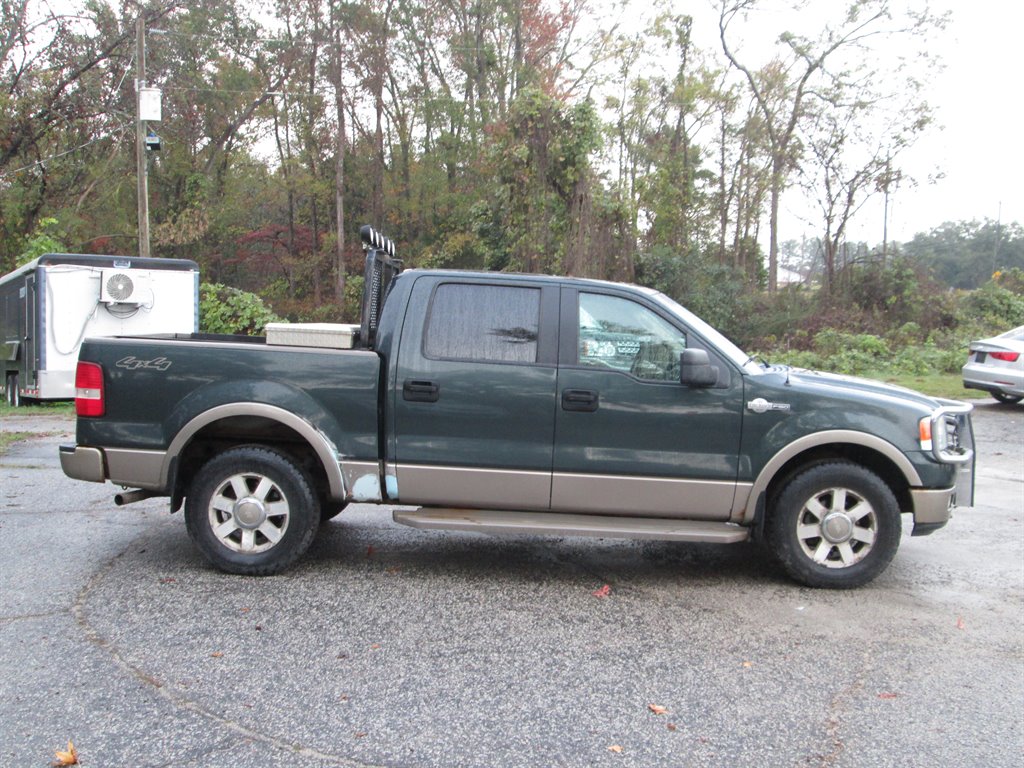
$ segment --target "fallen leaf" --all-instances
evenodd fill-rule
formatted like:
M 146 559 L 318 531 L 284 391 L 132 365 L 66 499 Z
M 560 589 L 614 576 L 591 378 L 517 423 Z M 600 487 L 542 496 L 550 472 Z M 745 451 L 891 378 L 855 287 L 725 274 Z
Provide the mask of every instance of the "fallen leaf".
M 612 745 L 607 748 L 607 750 L 617 754 L 623 752 L 623 747 L 619 745 Z
M 370 647 L 371 650 L 378 650 L 381 648 L 381 644 L 377 643 L 373 643 Z
M 78 755 L 72 741 L 68 740 L 67 751 L 55 750 L 55 761 L 51 764 L 54 766 L 62 766 L 79 765 Z
M 241 609 L 242 614 L 243 613 L 248 613 L 251 611 L 251 607 L 245 607 Z
M 667 723 L 667 726 L 666 726 L 669 731 L 676 732 L 677 728 L 676 724 L 672 723 Z
M 666 707 L 655 704 L 648 704 L 648 709 L 656 715 L 662 715 L 667 713 L 668 711 Z
M 356 739 L 357 738 L 362 738 L 366 736 L 368 734 L 365 732 L 357 732 L 354 734 Z
M 610 595 L 611 589 L 610 585 L 606 584 L 600 588 L 592 593 L 593 596 L 599 598 L 604 598 Z
M 956 626 L 958 630 L 965 630 L 965 624 L 962 616 L 958 616 L 957 619 Z
M 878 694 L 878 698 L 887 700 L 892 699 L 896 699 L 898 696 L 898 694 L 894 692 L 883 692 Z
M 263 627 L 260 625 L 255 625 L 255 630 L 258 631 L 262 631 Z
M 220 658 L 224 656 L 223 652 L 217 651 L 210 654 L 211 658 Z

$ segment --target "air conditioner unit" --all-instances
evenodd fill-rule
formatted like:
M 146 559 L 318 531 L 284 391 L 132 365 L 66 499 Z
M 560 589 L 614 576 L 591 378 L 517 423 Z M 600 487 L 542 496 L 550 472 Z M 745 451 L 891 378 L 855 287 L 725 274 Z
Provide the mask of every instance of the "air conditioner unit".
M 143 290 L 143 281 L 142 277 L 127 270 L 111 269 L 104 269 L 101 274 L 101 281 L 100 302 L 108 304 L 141 304 L 147 294 Z

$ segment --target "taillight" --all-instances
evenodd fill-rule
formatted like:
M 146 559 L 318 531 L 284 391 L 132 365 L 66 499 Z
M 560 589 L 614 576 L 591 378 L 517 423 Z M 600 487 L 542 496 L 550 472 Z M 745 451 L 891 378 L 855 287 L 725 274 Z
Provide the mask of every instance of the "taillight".
M 1014 352 L 989 352 L 988 356 L 995 359 L 1006 362 L 1016 362 L 1021 354 Z
M 75 380 L 76 396 L 75 400 L 76 412 L 78 416 L 98 417 L 105 415 L 105 406 L 103 382 L 103 371 L 101 366 L 95 363 L 79 361 L 77 366 Z

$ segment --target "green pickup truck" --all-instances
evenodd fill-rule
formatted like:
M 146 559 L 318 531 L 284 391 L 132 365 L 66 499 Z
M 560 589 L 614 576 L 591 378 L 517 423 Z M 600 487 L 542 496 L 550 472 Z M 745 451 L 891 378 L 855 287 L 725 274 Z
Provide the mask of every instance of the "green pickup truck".
M 184 506 L 187 531 L 210 563 L 227 572 L 260 575 L 280 572 L 303 555 L 321 524 L 353 502 L 397 505 L 394 522 L 416 527 L 510 534 L 608 537 L 727 543 L 761 540 L 790 576 L 808 586 L 844 588 L 861 586 L 887 568 L 902 537 L 902 512 L 913 517 L 913 535 L 927 534 L 946 524 L 953 506 L 973 504 L 974 449 L 969 405 L 932 398 L 882 383 L 759 363 L 673 300 L 647 288 L 567 277 L 400 269 L 391 242 L 366 227 L 367 285 L 361 326 L 285 326 L 256 339 L 191 334 L 87 340 L 82 346 L 76 379 L 77 444 L 59 447 L 63 471 L 72 478 L 123 485 L 118 504 L 168 495 L 172 512 Z

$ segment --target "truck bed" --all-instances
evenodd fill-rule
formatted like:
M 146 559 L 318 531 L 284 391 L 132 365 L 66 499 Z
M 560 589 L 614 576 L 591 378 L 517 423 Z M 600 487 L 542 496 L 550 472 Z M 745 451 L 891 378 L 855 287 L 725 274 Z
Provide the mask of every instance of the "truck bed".
M 76 437 L 80 444 L 112 445 L 141 450 L 166 450 L 173 439 L 192 418 L 215 407 L 235 403 L 262 403 L 292 412 L 321 431 L 342 457 L 375 461 L 379 456 L 377 403 L 380 374 L 380 357 L 374 352 L 265 345 L 265 339 L 204 334 L 177 334 L 172 335 L 85 340 L 79 359 L 100 364 L 104 370 L 106 414 L 100 419 L 80 418 Z

